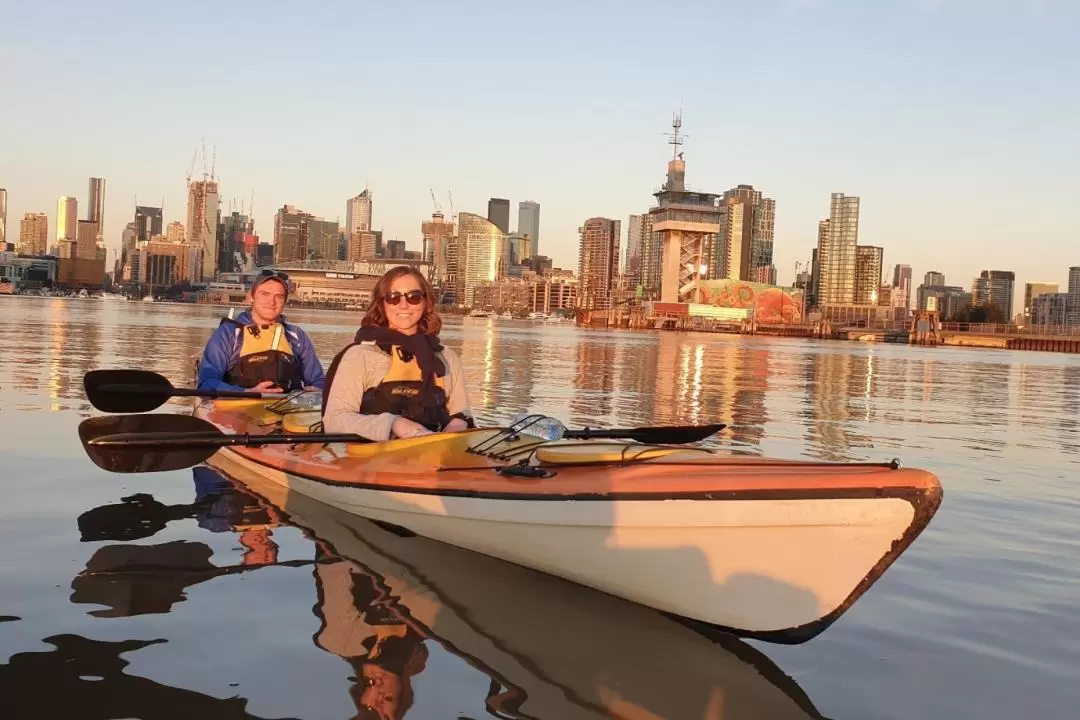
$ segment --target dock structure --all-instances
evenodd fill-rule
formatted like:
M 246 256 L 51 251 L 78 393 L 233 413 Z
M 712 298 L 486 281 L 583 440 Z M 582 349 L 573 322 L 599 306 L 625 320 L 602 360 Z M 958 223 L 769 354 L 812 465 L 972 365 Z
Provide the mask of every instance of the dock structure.
M 916 311 L 906 323 L 888 323 L 881 326 L 865 327 L 838 326 L 826 319 L 808 323 L 768 324 L 748 320 L 737 320 L 690 315 L 673 311 L 670 306 L 660 304 L 653 307 L 622 305 L 603 310 L 578 310 L 576 324 L 596 328 L 691 331 L 794 338 L 829 339 L 909 344 L 931 347 L 960 347 L 1025 350 L 1051 352 L 1080 353 L 1080 326 L 1025 326 L 942 322 L 937 311 Z
M 912 313 L 908 331 L 908 340 L 909 344 L 928 345 L 939 345 L 943 342 L 939 312 L 923 310 Z

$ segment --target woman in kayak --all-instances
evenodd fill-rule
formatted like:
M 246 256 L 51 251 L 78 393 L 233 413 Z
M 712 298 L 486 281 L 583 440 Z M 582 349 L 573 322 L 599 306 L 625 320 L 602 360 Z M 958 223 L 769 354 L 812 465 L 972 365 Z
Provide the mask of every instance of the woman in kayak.
M 353 342 L 335 357 L 326 375 L 322 411 L 324 431 L 330 433 L 354 433 L 375 441 L 410 437 L 436 432 L 455 432 L 475 427 L 459 358 L 454 351 L 441 345 L 438 335 L 443 322 L 435 311 L 433 292 L 425 277 L 415 268 L 400 265 L 386 272 L 376 283 L 370 304 Z

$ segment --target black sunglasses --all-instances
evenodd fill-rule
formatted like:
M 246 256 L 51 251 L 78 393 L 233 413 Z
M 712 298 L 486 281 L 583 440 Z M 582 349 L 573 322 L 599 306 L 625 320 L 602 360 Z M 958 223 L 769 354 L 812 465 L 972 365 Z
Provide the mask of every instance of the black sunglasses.
M 272 269 L 267 268 L 261 270 L 258 277 L 276 277 L 287 281 L 289 279 L 289 275 L 287 273 L 280 271 L 276 271 Z
M 424 301 L 424 292 L 418 289 L 402 293 L 399 291 L 394 291 L 387 293 L 384 297 L 384 301 L 388 304 L 393 306 L 398 304 L 403 296 L 410 305 L 417 305 Z

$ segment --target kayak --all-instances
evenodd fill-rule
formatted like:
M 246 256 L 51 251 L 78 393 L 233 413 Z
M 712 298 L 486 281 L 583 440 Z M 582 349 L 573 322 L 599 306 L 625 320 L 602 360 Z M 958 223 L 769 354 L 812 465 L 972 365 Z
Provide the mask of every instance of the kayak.
M 480 428 L 458 433 L 435 434 L 386 442 L 232 445 L 218 450 L 207 462 L 255 473 L 278 486 L 349 513 L 579 583 L 711 629 L 772 642 L 792 644 L 808 641 L 826 629 L 871 587 L 924 530 L 940 505 L 943 489 L 934 474 L 893 463 L 832 463 L 737 456 L 711 449 L 604 440 L 545 440 L 504 428 Z M 282 400 L 218 400 L 197 402 L 193 414 L 229 435 L 320 432 L 319 414 L 301 396 Z
M 542 573 L 430 539 L 390 529 L 294 492 L 230 459 L 218 457 L 221 472 L 243 490 L 261 498 L 291 526 L 305 530 L 316 543 L 325 543 L 331 555 L 320 558 L 314 568 L 319 626 L 313 637 L 319 648 L 345 658 L 369 660 L 388 649 L 434 641 L 493 679 L 483 703 L 491 716 L 575 720 L 619 718 L 768 718 L 776 720 L 808 720 L 823 718 L 805 692 L 770 659 L 744 642 L 728 637 L 714 641 L 680 623 L 644 607 Z M 360 596 L 368 605 L 356 605 Z

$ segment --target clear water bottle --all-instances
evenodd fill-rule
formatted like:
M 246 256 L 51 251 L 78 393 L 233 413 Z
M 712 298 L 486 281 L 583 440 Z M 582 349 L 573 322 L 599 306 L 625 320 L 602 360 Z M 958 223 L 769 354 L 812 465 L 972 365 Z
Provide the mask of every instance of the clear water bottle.
M 521 434 L 533 436 L 546 440 L 558 440 L 562 438 L 567 429 L 558 419 L 534 414 L 522 414 L 515 417 L 508 426 Z

